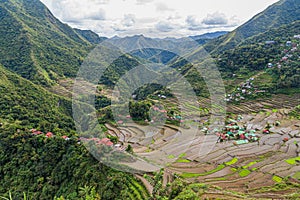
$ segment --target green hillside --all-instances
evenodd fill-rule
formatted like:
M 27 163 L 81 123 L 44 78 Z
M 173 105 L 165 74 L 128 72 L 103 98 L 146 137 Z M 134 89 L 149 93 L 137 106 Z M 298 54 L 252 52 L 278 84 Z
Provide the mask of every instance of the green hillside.
M 60 133 L 68 133 L 74 129 L 74 124 L 71 115 L 71 103 L 69 100 L 56 96 L 39 86 L 35 85 L 29 81 L 7 70 L 0 66 L 0 94 L 1 92 L 0 101 L 0 120 L 2 123 L 13 124 L 23 129 L 26 128 L 38 128 L 43 131 L 54 131 Z
M 216 57 L 217 64 L 225 79 L 238 79 L 242 80 L 253 76 L 257 73 L 261 73 L 263 75 L 257 76 L 257 83 L 262 87 L 273 93 L 280 92 L 288 93 L 286 89 L 299 88 L 299 62 L 300 64 L 298 47 L 300 43 L 300 40 L 293 37 L 300 32 L 300 21 L 296 21 L 278 28 L 271 29 L 264 33 L 259 34 L 246 40 L 239 46 L 231 50 L 224 51 L 223 53 Z M 291 45 L 287 43 L 291 41 Z
M 141 200 L 147 198 L 149 195 L 142 185 L 131 175 L 115 171 L 101 164 L 94 158 L 90 154 L 82 144 L 78 143 L 78 138 L 74 137 L 67 141 L 59 136 L 55 136 L 51 138 L 46 138 L 45 135 L 34 136 L 27 130 L 20 130 L 8 125 L 4 125 L 4 127 L 0 127 L 0 134 L 1 138 L 0 145 L 0 172 L 1 176 L 0 183 L 0 196 L 4 196 L 8 197 L 10 191 L 14 199 L 22 199 L 24 192 L 29 199 L 52 199 L 63 196 L 66 199 L 96 199 L 130 199 L 130 197 Z
M 230 183 L 235 191 L 234 182 L 240 181 L 250 194 L 254 194 L 254 189 L 248 186 L 233 170 L 241 170 L 254 174 L 257 169 L 250 171 L 242 167 L 230 166 L 213 161 L 205 162 L 205 168 L 195 157 L 186 158 L 192 151 L 182 155 L 176 164 L 178 168 L 167 165 L 166 175 L 162 172 L 144 175 L 139 179 L 131 174 L 120 172 L 106 166 L 93 157 L 84 146 L 82 140 L 76 132 L 72 114 L 72 102 L 70 98 L 75 77 L 80 66 L 90 51 L 99 43 L 106 39 L 89 30 L 74 29 L 56 19 L 46 7 L 38 0 L 0 0 L 0 163 L 0 198 L 8 198 L 11 192 L 14 199 L 23 199 L 24 192 L 29 199 L 103 199 L 107 200 L 122 199 L 204 199 L 233 198 L 247 198 L 248 195 L 223 189 Z M 140 35 L 126 38 L 112 38 L 113 44 L 121 45 L 129 49 L 142 49 L 120 56 L 111 63 L 105 63 L 108 56 L 115 56 L 116 51 L 103 47 L 102 59 L 87 61 L 92 67 L 85 71 L 84 77 L 88 78 L 99 67 L 108 65 L 100 80 L 95 101 L 99 123 L 112 143 L 115 152 L 126 151 L 133 153 L 137 145 L 142 153 L 150 153 L 154 145 L 161 147 L 171 138 L 173 132 L 180 133 L 176 126 L 180 123 L 189 123 L 184 112 L 200 112 L 202 118 L 199 124 L 204 127 L 210 123 L 206 117 L 210 112 L 210 107 L 197 108 L 189 101 L 184 102 L 182 114 L 177 100 L 168 88 L 158 84 L 147 84 L 135 90 L 129 103 L 129 115 L 120 115 L 120 121 L 115 121 L 110 104 L 114 100 L 110 92 L 127 72 L 143 63 L 162 63 L 178 71 L 191 85 L 199 98 L 200 105 L 206 105 L 210 94 L 205 82 L 207 77 L 214 76 L 208 73 L 205 78 L 186 60 L 170 52 L 152 48 L 143 48 L 149 46 L 160 46 L 163 42 L 171 48 L 180 48 L 177 39 L 151 39 Z M 289 94 L 300 93 L 300 40 L 293 35 L 300 35 L 300 0 L 282 0 L 268 8 L 234 31 L 208 42 L 205 47 L 212 55 L 224 81 L 227 92 L 233 99 L 228 99 L 228 106 L 242 111 L 241 103 L 260 103 L 257 99 L 261 97 L 276 101 L 273 94 Z M 143 146 L 134 141 L 135 132 L 142 135 L 143 131 L 133 125 L 126 127 L 126 119 L 130 118 L 141 124 L 151 124 L 154 108 L 168 119 L 164 130 L 160 135 L 166 138 L 160 140 L 153 136 L 151 142 L 144 152 Z M 204 179 L 194 179 L 190 182 L 186 182 L 181 178 L 185 175 L 200 175 L 223 170 L 231 173 L 219 179 L 224 181 L 231 176 L 235 176 L 233 181 L 217 187 L 201 183 Z M 154 71 L 161 72 L 156 78 L 159 83 L 168 78 L 170 71 L 154 66 L 150 69 L 146 68 L 133 76 L 131 81 L 138 83 L 139 79 L 145 77 Z M 275 109 L 269 115 L 277 113 L 279 117 L 289 117 L 288 120 L 298 120 L 300 115 L 300 106 L 292 107 L 285 110 Z M 234 158 L 245 166 L 251 147 L 242 159 Z M 298 143 L 289 142 L 297 148 L 291 153 L 299 152 Z M 264 104 L 260 109 L 272 108 L 272 104 Z M 289 181 L 277 185 L 278 192 Z M 220 183 L 217 179 L 211 179 L 211 185 Z M 298 190 L 300 184 L 296 183 L 290 187 Z M 240 145 L 234 151 L 244 151 Z M 123 81 L 124 90 L 130 88 Z M 191 124 L 200 126 L 196 119 Z M 184 175 L 179 173 L 184 169 L 188 169 Z M 117 124 L 122 125 L 123 129 L 118 130 Z M 254 179 L 262 180 L 259 174 Z M 247 85 L 247 91 L 240 85 Z M 82 94 L 79 99 L 88 98 Z M 113 106 L 122 108 L 124 104 Z M 267 165 L 277 165 L 275 161 Z M 48 131 L 54 134 L 47 137 Z M 220 156 L 213 159 L 226 159 Z M 289 143 L 282 144 L 281 138 L 280 143 L 283 147 Z M 195 167 L 199 167 L 197 171 L 193 171 Z M 265 146 L 276 146 L 272 144 Z
M 52 84 L 58 79 L 64 77 L 74 77 L 83 59 L 92 47 L 91 43 L 78 34 L 71 28 L 67 25 L 62 23 L 54 17 L 51 13 L 40 1 L 34 0 L 1 0 L 0 7 L 0 63 L 7 68 L 19 74 L 23 77 L 33 81 L 34 83 L 42 85 L 48 85 Z
M 253 18 L 235 30 L 227 34 L 208 43 L 205 47 L 207 51 L 215 53 L 219 53 L 225 50 L 233 48 L 238 45 L 246 39 L 256 35 L 267 31 L 273 28 L 279 27 L 283 25 L 289 24 L 297 20 L 300 20 L 300 1 L 296 0 L 282 0 L 268 7 L 267 9 L 253 17 Z
M 74 28 L 76 29 L 74 29 L 76 32 L 77 33 L 88 41 L 93 44 L 98 44 L 104 40 L 108 38 L 104 37 L 101 37 L 92 31 L 88 30 L 83 30 Z
M 129 199 L 132 192 L 138 199 L 144 199 L 138 196 L 148 196 L 147 192 L 139 182 L 131 175 L 123 173 L 117 172 L 99 163 L 96 159 L 91 156 L 87 150 L 82 144 L 78 143 L 79 139 L 74 130 L 74 125 L 71 115 L 71 101 L 57 96 L 23 78 L 7 70 L 0 66 L 0 134 L 1 139 L 0 144 L 0 196 L 7 196 L 9 192 L 13 193 L 13 199 L 21 199 L 24 191 L 29 199 L 53 199 L 54 196 L 58 197 L 63 196 L 67 199 L 84 199 L 88 196 L 92 197 L 96 199 L 101 197 L 105 199 Z M 35 135 L 29 130 L 33 128 L 43 132 L 41 135 Z M 48 139 L 44 134 L 50 131 L 55 135 Z M 68 136 L 71 140 L 66 140 L 60 137 L 64 135 Z

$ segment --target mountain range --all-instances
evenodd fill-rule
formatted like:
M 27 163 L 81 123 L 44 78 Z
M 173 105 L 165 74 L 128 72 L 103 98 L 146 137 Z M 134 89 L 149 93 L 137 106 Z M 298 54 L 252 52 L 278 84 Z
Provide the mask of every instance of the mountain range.
M 259 97 L 269 97 L 275 93 L 299 93 L 300 80 L 299 71 L 299 50 L 291 48 L 299 47 L 299 41 L 293 35 L 300 35 L 300 0 L 281 0 L 255 16 L 250 20 L 231 32 L 217 32 L 183 38 L 148 38 L 142 35 L 137 35 L 123 38 L 117 37 L 110 38 L 102 37 L 89 30 L 74 29 L 58 20 L 40 0 L 0 0 L 0 135 L 2 139 L 0 143 L 0 194 L 6 194 L 10 191 L 19 192 L 27 192 L 33 194 L 33 199 L 46 199 L 63 196 L 72 199 L 88 197 L 81 191 L 85 189 L 96 198 L 98 193 L 104 199 L 144 199 L 150 196 L 141 182 L 132 175 L 115 171 L 100 164 L 83 148 L 77 135 L 72 117 L 72 101 L 68 93 L 72 94 L 72 85 L 79 69 L 87 55 L 99 44 L 104 41 L 132 50 L 110 64 L 100 82 L 99 91 L 102 95 L 113 88 L 123 74 L 142 63 L 151 63 L 162 64 L 179 71 L 191 84 L 199 96 L 208 97 L 208 92 L 204 81 L 190 64 L 175 53 L 165 49 L 176 49 L 184 51 L 188 46 L 180 46 L 188 39 L 196 43 L 199 51 L 204 48 L 214 58 L 223 78 L 227 92 L 236 92 L 237 86 L 255 76 L 257 87 L 269 94 Z M 112 118 L 112 114 L 107 107 L 110 101 L 109 97 L 96 96 L 99 115 Z M 144 100 L 150 95 L 158 91 L 168 93 L 156 85 L 151 88 L 145 87 L 137 96 Z M 36 137 L 29 135 L 31 129 L 37 129 L 44 133 L 53 132 L 57 137 L 53 140 L 40 136 Z M 174 191 L 185 186 L 175 183 Z M 60 136 L 68 136 L 70 140 L 63 140 Z M 294 111 L 295 115 L 299 114 L 299 108 Z M 172 192 L 174 198 L 180 193 Z M 272 45 L 267 45 L 266 41 L 271 41 Z M 57 87 L 64 92 L 56 92 Z M 154 47 L 167 47 L 160 50 Z M 109 51 L 102 53 L 109 56 Z M 99 121 L 106 121 L 99 116 Z M 21 198 L 21 193 L 16 197 Z M 143 108 L 143 104 L 138 105 Z

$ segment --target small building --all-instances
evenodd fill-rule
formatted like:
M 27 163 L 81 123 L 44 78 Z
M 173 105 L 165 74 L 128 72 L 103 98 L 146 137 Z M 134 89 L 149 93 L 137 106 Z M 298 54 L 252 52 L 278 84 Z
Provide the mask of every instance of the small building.
M 296 39 L 300 39 L 300 34 L 298 35 L 294 35 L 295 40 Z
M 265 41 L 265 44 L 268 45 L 272 45 L 276 43 L 276 42 L 272 40 L 270 41 Z
M 48 132 L 46 135 L 47 138 L 49 138 L 53 137 L 53 133 L 52 132 Z
M 40 135 L 44 133 L 40 131 L 39 131 L 35 131 L 31 134 L 36 135 Z
M 109 138 L 104 138 L 100 140 L 99 143 L 102 144 L 103 144 L 107 146 L 113 146 L 114 145 L 110 140 Z
M 292 42 L 291 41 L 287 41 L 286 44 L 286 46 L 292 46 Z
M 69 137 L 64 135 L 64 136 L 61 137 L 66 140 L 66 141 L 71 139 Z

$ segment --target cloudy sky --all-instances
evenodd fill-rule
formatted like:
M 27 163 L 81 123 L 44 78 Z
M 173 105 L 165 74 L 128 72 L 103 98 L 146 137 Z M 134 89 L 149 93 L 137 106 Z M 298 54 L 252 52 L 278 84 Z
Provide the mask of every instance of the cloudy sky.
M 150 37 L 180 37 L 190 35 L 194 35 L 221 30 L 232 30 L 248 20 L 256 14 L 262 11 L 270 5 L 279 0 L 41 0 L 52 12 L 57 18 L 75 28 L 86 29 L 92 30 L 102 36 L 111 37 L 116 35 L 121 36 L 125 36 L 139 34 L 143 34 Z

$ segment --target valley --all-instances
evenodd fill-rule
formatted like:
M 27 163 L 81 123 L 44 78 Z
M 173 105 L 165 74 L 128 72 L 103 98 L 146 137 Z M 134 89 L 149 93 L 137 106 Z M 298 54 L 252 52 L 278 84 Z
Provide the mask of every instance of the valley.
M 0 199 L 53 199 L 57 200 L 72 199 L 132 199 L 137 200 L 196 199 L 300 199 L 300 13 L 300 2 L 296 0 L 280 0 L 232 31 L 220 31 L 181 38 L 150 38 L 142 34 L 123 37 L 102 37 L 92 31 L 73 28 L 57 19 L 40 0 L 0 0 L 0 186 Z

